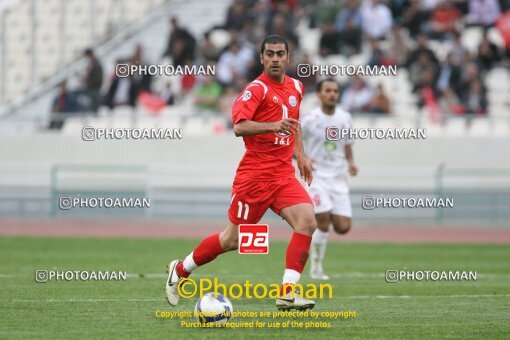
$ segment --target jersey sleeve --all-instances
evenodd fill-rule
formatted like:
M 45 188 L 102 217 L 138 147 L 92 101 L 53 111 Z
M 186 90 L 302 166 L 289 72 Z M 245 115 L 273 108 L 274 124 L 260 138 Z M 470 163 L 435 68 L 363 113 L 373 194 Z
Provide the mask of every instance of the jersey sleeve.
M 300 90 L 298 90 L 299 94 L 299 108 L 301 105 L 301 103 L 304 96 L 304 86 L 301 81 L 298 80 L 298 86 Z M 301 110 L 298 110 L 298 119 L 300 119 L 301 115 Z
M 258 108 L 261 104 L 265 94 L 262 85 L 256 84 L 249 84 L 245 89 L 242 94 L 238 97 L 234 104 L 232 108 L 232 122 L 235 124 L 243 120 L 251 120 L 254 114 Z
M 352 117 L 350 113 L 347 113 L 347 120 L 346 118 L 347 125 L 347 129 L 351 130 L 352 128 L 353 130 Z M 351 145 L 355 143 L 354 142 L 353 139 L 349 138 L 348 137 L 345 141 L 346 146 L 347 145 Z
M 305 115 L 304 118 L 300 119 L 301 123 L 301 127 L 302 135 L 303 140 L 306 140 L 308 138 L 309 134 L 309 128 L 311 120 L 310 115 L 312 114 L 308 113 L 310 114 Z

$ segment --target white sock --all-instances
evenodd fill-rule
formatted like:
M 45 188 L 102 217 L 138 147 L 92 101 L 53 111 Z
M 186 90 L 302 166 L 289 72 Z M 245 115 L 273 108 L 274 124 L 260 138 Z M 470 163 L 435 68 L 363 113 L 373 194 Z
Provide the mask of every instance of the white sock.
M 322 271 L 322 262 L 325 256 L 327 241 L 327 237 L 328 239 L 329 232 L 324 232 L 318 229 L 316 229 L 312 236 L 312 247 L 316 246 L 317 250 L 314 249 L 316 261 L 315 264 L 316 264 L 316 268 L 320 271 Z
M 319 255 L 316 245 L 312 242 L 310 245 L 310 273 L 312 273 L 315 271 L 316 265 L 318 261 Z
M 282 282 L 284 284 L 297 284 L 298 280 L 299 281 L 301 274 L 298 272 L 294 270 L 290 269 L 285 269 Z
M 193 257 L 193 253 L 192 251 L 183 261 L 183 266 L 184 270 L 190 273 L 196 268 L 199 266 L 194 262 Z

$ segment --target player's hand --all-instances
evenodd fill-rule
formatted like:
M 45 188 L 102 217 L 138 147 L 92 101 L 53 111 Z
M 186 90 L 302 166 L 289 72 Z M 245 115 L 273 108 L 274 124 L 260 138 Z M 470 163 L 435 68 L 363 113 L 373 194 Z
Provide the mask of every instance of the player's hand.
M 295 119 L 291 118 L 286 118 L 274 123 L 274 132 L 277 133 L 282 133 L 290 135 L 295 133 L 298 131 L 299 127 L 299 121 Z
M 313 179 L 312 164 L 311 160 L 303 156 L 304 157 L 298 157 L 297 160 L 297 165 L 300 172 L 300 175 L 303 180 L 310 186 L 312 182 Z
M 358 172 L 358 168 L 354 163 L 350 162 L 349 161 L 348 168 L 349 174 L 352 176 L 356 176 Z

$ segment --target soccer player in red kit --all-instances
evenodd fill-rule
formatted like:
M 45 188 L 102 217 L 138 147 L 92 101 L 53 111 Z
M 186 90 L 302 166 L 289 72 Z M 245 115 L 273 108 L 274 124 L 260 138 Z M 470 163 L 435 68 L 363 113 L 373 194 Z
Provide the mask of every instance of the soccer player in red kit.
M 303 84 L 297 80 L 285 75 L 285 69 L 289 62 L 288 44 L 284 38 L 276 35 L 269 35 L 261 44 L 260 62 L 264 65 L 264 72 L 255 80 L 250 83 L 233 105 L 232 114 L 235 135 L 244 139 L 246 151 L 238 167 L 233 184 L 231 204 L 228 212 L 230 223 L 221 233 L 206 237 L 183 261 L 175 260 L 169 263 L 168 268 L 169 275 L 165 287 L 168 302 L 174 307 L 179 301 L 178 284 L 181 279 L 189 276 L 192 270 L 213 260 L 221 253 L 238 249 L 238 224 L 257 224 L 269 207 L 288 222 L 294 230 L 286 254 L 286 262 L 282 285 L 282 292 L 276 302 L 277 308 L 285 310 L 314 308 L 315 302 L 304 298 L 292 291 L 299 279 L 307 261 L 312 234 L 316 228 L 316 224 L 312 200 L 306 190 L 296 178 L 291 158 L 295 156 L 302 179 L 310 185 L 312 180 L 312 171 L 311 164 L 304 155 L 299 120 L 299 108 L 303 95 Z

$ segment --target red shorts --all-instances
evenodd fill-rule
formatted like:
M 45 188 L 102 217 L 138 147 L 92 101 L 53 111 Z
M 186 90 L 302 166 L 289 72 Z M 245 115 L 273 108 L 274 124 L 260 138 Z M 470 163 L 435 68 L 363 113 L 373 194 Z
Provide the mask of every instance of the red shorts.
M 313 204 L 311 199 L 308 193 L 299 181 L 295 178 L 285 178 L 272 181 L 260 181 L 240 180 L 236 178 L 233 185 L 231 204 L 228 213 L 231 222 L 235 224 L 257 224 L 269 207 L 277 214 L 280 214 L 281 209 L 301 203 L 308 203 Z

